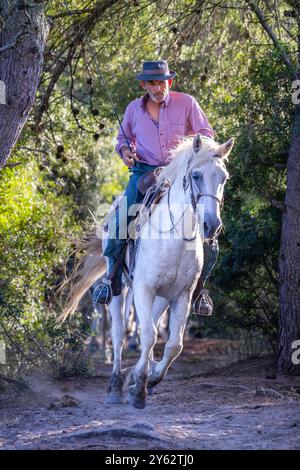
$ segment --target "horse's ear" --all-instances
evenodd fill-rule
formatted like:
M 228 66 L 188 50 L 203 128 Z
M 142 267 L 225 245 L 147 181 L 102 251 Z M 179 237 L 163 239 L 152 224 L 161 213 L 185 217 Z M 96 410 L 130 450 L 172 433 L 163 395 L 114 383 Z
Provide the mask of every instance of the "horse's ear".
M 234 143 L 234 139 L 233 137 L 228 140 L 228 141 L 221 145 L 221 158 L 228 157 L 233 147 Z
M 197 152 L 200 150 L 202 143 L 202 141 L 200 133 L 198 134 L 194 137 L 193 144 L 193 149 L 196 153 Z

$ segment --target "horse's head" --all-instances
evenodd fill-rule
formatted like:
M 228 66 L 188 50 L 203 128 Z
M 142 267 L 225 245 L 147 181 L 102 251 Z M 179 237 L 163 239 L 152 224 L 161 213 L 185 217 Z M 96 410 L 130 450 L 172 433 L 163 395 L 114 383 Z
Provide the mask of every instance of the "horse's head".
M 223 198 L 224 186 L 229 176 L 225 166 L 224 161 L 228 156 L 234 144 L 233 137 L 223 144 L 219 144 L 211 139 L 202 137 L 198 133 L 193 140 L 193 154 L 190 165 L 190 171 L 191 189 L 198 204 L 203 204 L 204 208 L 204 238 L 211 239 L 218 232 L 222 225 L 220 208 Z

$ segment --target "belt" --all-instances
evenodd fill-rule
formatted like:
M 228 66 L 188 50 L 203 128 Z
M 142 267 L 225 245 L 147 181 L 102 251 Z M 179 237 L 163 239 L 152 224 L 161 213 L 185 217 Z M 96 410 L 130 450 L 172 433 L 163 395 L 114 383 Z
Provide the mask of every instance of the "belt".
M 159 166 L 157 165 L 152 165 L 142 162 L 135 162 L 133 166 L 133 168 L 141 169 L 149 171 L 154 170 Z

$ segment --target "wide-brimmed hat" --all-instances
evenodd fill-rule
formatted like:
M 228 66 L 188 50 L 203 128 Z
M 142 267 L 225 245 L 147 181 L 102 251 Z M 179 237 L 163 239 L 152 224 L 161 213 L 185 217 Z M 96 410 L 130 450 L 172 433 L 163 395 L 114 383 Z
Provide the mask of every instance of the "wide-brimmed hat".
M 154 80 L 167 80 L 172 78 L 176 76 L 176 73 L 173 71 L 169 71 L 168 63 L 164 59 L 159 61 L 145 61 L 143 64 L 143 72 L 136 76 L 137 80 L 143 80 L 147 81 Z

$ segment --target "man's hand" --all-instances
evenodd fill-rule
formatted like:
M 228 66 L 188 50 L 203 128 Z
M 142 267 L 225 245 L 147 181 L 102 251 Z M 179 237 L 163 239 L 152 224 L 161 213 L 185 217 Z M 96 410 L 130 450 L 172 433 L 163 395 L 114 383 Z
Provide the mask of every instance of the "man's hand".
M 135 152 L 129 150 L 128 147 L 123 147 L 121 148 L 122 158 L 126 166 L 130 168 L 132 167 L 135 161 L 138 161 L 138 158 Z

